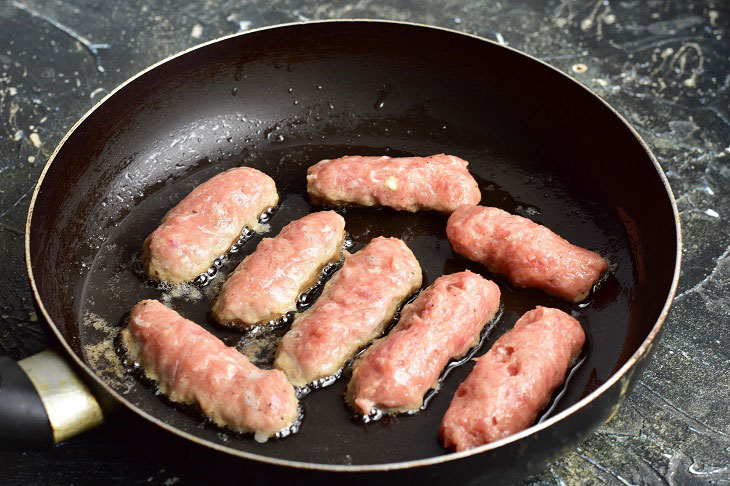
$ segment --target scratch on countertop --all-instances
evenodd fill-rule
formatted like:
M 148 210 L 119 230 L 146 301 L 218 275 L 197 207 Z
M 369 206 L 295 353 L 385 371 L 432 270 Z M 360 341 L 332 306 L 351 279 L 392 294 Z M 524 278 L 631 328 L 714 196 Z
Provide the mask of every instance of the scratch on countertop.
M 551 474 L 555 480 L 558 486 L 566 486 L 565 482 L 561 477 L 555 470 L 553 466 L 549 466 L 549 470 Z
M 593 25 L 597 14 L 599 9 L 603 4 L 603 0 L 596 0 L 591 11 L 587 17 L 581 21 L 580 25 L 581 29 L 585 31 L 590 29 Z
M 11 232 L 17 235 L 22 236 L 24 235 L 24 231 L 8 226 L 0 221 L 0 229 Z
M 665 484 L 667 484 L 664 475 L 665 473 L 657 468 L 657 466 L 653 464 L 644 457 L 643 456 L 639 456 L 645 466 L 649 471 L 652 476 L 653 477 Z
M 12 5 L 16 8 L 26 12 L 32 16 L 42 19 L 50 25 L 66 34 L 70 37 L 77 41 L 90 52 L 93 57 L 96 67 L 98 71 L 104 73 L 105 70 L 100 61 L 99 49 L 110 49 L 112 44 L 104 43 L 94 43 L 70 28 L 54 19 L 43 14 L 17 1 L 13 1 Z
M 704 98 L 700 98 L 699 101 L 703 108 L 713 112 L 719 120 L 720 119 L 726 126 L 730 127 L 730 120 L 719 110 L 714 106 L 710 105 Z
M 706 466 L 700 469 L 698 464 L 693 462 L 693 464 L 689 466 L 688 471 L 694 475 L 703 476 L 716 475 L 721 473 L 725 473 L 730 471 L 730 466 Z
M 730 127 L 730 121 L 715 107 L 709 104 L 701 97 L 697 100 L 701 106 L 690 107 L 690 106 L 671 99 L 663 98 L 657 94 L 636 91 L 622 85 L 621 91 L 630 96 L 640 99 L 649 99 L 654 103 L 690 109 L 708 111 L 712 112 L 715 117 L 728 127 Z M 698 151 L 702 149 L 695 145 Z
M 616 43 L 615 46 L 619 49 L 636 53 L 649 49 L 654 49 L 658 47 L 661 47 L 671 42 L 679 42 L 692 41 L 696 39 L 696 36 L 692 35 L 682 35 L 684 36 L 661 34 L 663 35 L 654 35 L 639 39 L 634 41 L 630 41 L 622 43 Z
M 33 343 L 43 336 L 43 329 L 33 324 L 28 324 L 24 322 L 17 322 L 14 317 L 7 315 L 0 315 L 0 330 L 13 326 L 13 333 L 5 332 L 0 332 L 0 349 L 4 355 L 17 356 L 28 347 L 28 343 Z
M 638 486 L 628 481 L 620 475 L 609 468 L 603 466 L 593 459 L 586 455 L 580 452 L 577 452 L 576 455 L 580 457 L 600 471 L 610 475 L 616 479 L 622 484 L 629 486 Z
M 728 257 L 730 257 L 730 246 L 728 246 L 722 254 L 716 259 L 714 267 L 711 270 L 708 275 L 699 282 L 675 297 L 675 301 L 680 301 L 688 295 L 700 291 L 709 281 L 713 279 L 719 268 L 728 261 Z
M 596 30 L 596 38 L 600 40 L 603 36 L 603 26 L 614 24 L 616 21 L 616 16 L 611 11 L 610 1 L 606 0 L 596 0 L 596 1 L 589 15 L 581 21 L 580 28 L 584 31 L 589 31 L 595 24 Z M 602 6 L 604 10 L 599 11 Z
M 696 419 L 686 412 L 670 402 L 642 380 L 638 381 L 640 385 L 650 393 L 646 396 L 651 402 L 681 419 L 686 424 L 702 433 L 719 441 L 726 441 L 730 439 L 730 435 L 716 429 Z
M 692 476 L 704 477 L 710 484 L 727 484 L 730 480 L 730 474 L 727 474 L 728 469 L 727 465 L 717 466 L 699 465 L 688 455 L 680 448 L 670 458 L 666 477 L 667 483 L 671 486 L 683 486 L 691 483 L 693 479 Z
M 4 208 L 0 211 L 0 220 L 6 215 L 14 208 L 20 204 L 23 200 L 27 198 L 34 189 L 36 184 L 33 184 L 22 193 L 18 199 L 9 206 Z

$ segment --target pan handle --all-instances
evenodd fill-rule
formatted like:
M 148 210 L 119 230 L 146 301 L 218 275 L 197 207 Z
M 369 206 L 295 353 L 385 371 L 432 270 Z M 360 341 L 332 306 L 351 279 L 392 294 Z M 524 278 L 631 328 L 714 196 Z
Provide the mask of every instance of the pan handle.
M 48 350 L 17 362 L 7 357 L 0 357 L 0 448 L 26 449 L 48 447 L 72 437 L 101 423 L 103 419 L 101 407 L 85 384 L 79 379 L 71 366 L 56 352 Z

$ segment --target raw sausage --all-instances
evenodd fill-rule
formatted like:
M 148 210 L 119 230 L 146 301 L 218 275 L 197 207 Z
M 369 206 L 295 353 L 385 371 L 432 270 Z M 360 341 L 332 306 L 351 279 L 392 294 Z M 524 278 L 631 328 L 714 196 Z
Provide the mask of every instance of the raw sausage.
M 261 213 L 278 203 L 278 196 L 273 179 L 256 169 L 245 167 L 231 169 L 215 176 L 197 187 L 163 217 L 161 225 L 144 240 L 142 257 L 147 274 L 150 278 L 175 284 L 190 280 L 207 271 L 214 259 L 225 252 L 237 241 L 244 227 L 254 228 Z
M 277 351 L 275 366 L 284 371 L 294 386 L 303 386 L 323 378 L 335 375 L 357 351 L 381 334 L 394 315 L 402 301 L 420 287 L 422 280 L 422 269 L 411 251 L 401 239 L 379 237 L 372 240 L 366 247 L 351 255 L 346 252 L 344 265 L 325 286 L 321 295 L 311 308 L 295 317 L 292 327 L 283 338 Z
M 538 307 L 523 315 L 511 330 L 498 339 L 487 353 L 478 360 L 476 365 L 463 383 L 459 386 L 443 419 L 440 429 L 440 434 L 445 447 L 461 451 L 502 439 L 529 427 L 535 420 L 539 412 L 547 406 L 554 390 L 564 382 L 566 371 L 579 354 L 585 341 L 585 334 L 577 320 L 558 309 Z
M 345 222 L 341 216 L 333 211 L 324 211 L 311 214 L 287 224 L 275 238 L 266 238 L 261 241 L 254 252 L 244 259 L 225 283 L 213 308 L 213 317 L 220 323 L 242 328 L 252 326 L 260 322 L 276 319 L 290 311 L 296 310 L 296 301 L 299 294 L 316 282 L 324 266 L 340 259 L 345 234 L 344 230 Z
M 415 211 L 431 209 L 448 214 L 463 204 L 478 204 L 482 196 L 477 183 L 467 169 L 468 162 L 455 156 L 440 154 L 427 157 L 405 157 L 401 158 L 350 156 L 329 160 L 323 160 L 307 169 L 307 191 L 312 200 L 337 205 L 352 203 L 364 206 L 388 206 L 398 210 Z
M 283 373 L 277 370 L 262 370 L 250 363 L 248 359 L 193 322 L 185 319 L 156 300 L 144 300 L 135 305 L 130 312 L 129 325 L 121 332 L 121 339 L 131 357 L 142 365 L 147 377 L 157 382 L 159 391 L 175 402 L 195 404 L 217 425 L 228 427 L 238 432 L 253 432 L 257 441 L 262 442 L 298 420 L 298 402 L 293 388 Z
M 493 319 L 499 307 L 500 291 L 497 285 L 470 271 L 465 271 L 440 277 L 402 310 L 400 321 L 388 335 L 375 341 L 367 351 L 354 363 L 352 377 L 347 390 L 348 402 L 359 412 L 366 415 L 375 407 L 385 413 L 395 413 L 418 410 L 423 405 L 423 398 L 428 389 L 437 387 L 439 375 L 450 359 L 461 357 L 479 341 L 480 332 L 486 323 Z
M 446 232 L 453 249 L 460 255 L 483 264 L 493 272 L 504 274 L 518 287 L 535 287 L 557 297 L 573 302 L 579 302 L 585 299 L 593 286 L 607 269 L 607 262 L 595 252 L 573 245 L 547 228 L 522 217 L 510 214 L 500 209 L 482 206 L 461 206 L 448 219 Z

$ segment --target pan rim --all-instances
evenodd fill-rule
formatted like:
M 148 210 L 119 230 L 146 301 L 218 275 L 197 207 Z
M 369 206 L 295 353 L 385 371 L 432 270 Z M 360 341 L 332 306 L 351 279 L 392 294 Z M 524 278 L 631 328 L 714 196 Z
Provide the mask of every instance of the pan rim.
M 583 408 L 596 399 L 618 382 L 622 381 L 621 398 L 626 395 L 630 376 L 629 372 L 650 350 L 666 319 L 677 290 L 680 271 L 682 251 L 681 228 L 677 204 L 667 177 L 650 148 L 630 123 L 607 102 L 582 83 L 555 67 L 531 55 L 514 48 L 477 35 L 443 27 L 397 20 L 348 18 L 350 19 L 329 19 L 271 25 L 219 37 L 178 52 L 149 66 L 121 83 L 95 104 L 72 126 L 59 142 L 43 168 L 31 197 L 26 221 L 24 242 L 26 269 L 34 297 L 41 313 L 66 352 L 78 367 L 115 399 L 129 410 L 169 432 L 200 445 L 244 459 L 293 468 L 331 472 L 379 472 L 435 465 L 480 454 L 519 440 L 549 427 Z M 140 77 L 162 65 L 198 49 L 234 38 L 265 31 L 297 26 L 330 23 L 379 23 L 435 30 L 472 38 L 505 49 L 534 61 L 551 70 L 590 94 L 620 120 L 635 138 L 648 156 L 663 185 L 672 208 L 675 224 L 676 253 L 674 270 L 670 288 L 657 320 L 647 336 L 628 360 L 601 385 L 588 395 L 558 414 L 509 437 L 462 452 L 453 452 L 421 459 L 383 464 L 351 465 L 326 464 L 282 459 L 235 449 L 206 440 L 179 429 L 153 416 L 128 401 L 103 380 L 75 353 L 46 310 L 34 278 L 30 250 L 31 222 L 36 201 L 48 170 L 67 140 L 88 117 L 115 94 Z M 620 399 L 613 412 L 617 412 L 622 402 Z

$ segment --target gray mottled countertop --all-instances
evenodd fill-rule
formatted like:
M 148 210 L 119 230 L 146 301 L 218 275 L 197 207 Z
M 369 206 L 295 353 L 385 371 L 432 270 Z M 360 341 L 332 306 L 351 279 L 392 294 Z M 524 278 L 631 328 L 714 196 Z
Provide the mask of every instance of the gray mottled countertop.
M 593 0 L 507 1 L 403 0 L 311 2 L 296 0 L 239 1 L 139 0 L 121 2 L 5 0 L 0 4 L 0 272 L 5 278 L 0 290 L 0 354 L 19 359 L 46 348 L 49 341 L 34 309 L 23 262 L 23 230 L 29 198 L 44 163 L 67 129 L 103 95 L 136 72 L 173 53 L 212 38 L 270 24 L 328 18 L 382 18 L 434 24 L 480 35 L 530 53 L 572 75 L 608 101 L 634 125 L 656 154 L 677 196 L 683 229 L 684 261 L 678 294 L 652 363 L 616 417 L 571 453 L 552 464 L 526 484 L 662 484 L 679 485 L 730 484 L 730 230 L 730 42 L 730 3 L 715 0 Z M 156 434 L 132 416 L 110 423 L 46 452 L 0 452 L 0 484 L 83 484 L 101 482 L 166 484 L 187 483 L 171 458 L 150 457 L 136 446 L 134 434 Z

